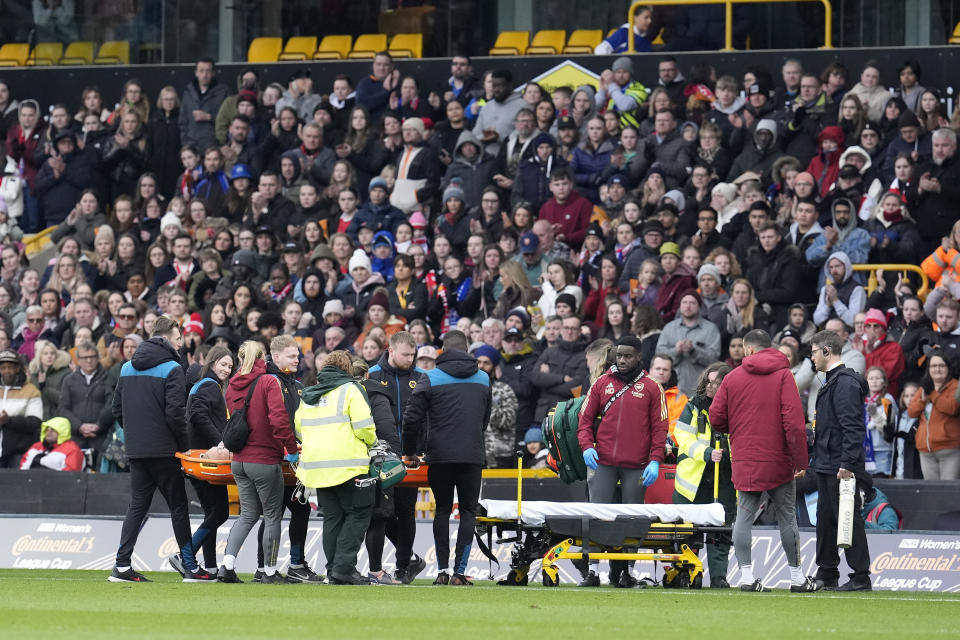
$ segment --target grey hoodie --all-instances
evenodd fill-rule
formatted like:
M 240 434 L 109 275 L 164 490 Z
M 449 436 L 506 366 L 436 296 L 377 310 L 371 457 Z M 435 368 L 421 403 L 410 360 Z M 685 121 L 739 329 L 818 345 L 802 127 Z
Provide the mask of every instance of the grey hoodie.
M 473 132 L 477 139 L 482 139 L 484 129 L 495 129 L 499 136 L 497 141 L 487 144 L 485 150 L 495 157 L 499 151 L 500 145 L 514 129 L 514 120 L 517 112 L 526 105 L 519 93 L 513 92 L 501 103 L 494 100 L 487 101 L 479 112 Z

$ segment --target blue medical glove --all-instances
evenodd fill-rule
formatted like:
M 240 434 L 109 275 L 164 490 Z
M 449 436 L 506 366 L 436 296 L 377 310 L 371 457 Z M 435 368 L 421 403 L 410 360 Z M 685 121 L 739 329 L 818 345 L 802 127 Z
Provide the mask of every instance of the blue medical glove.
M 289 453 L 284 456 L 284 459 L 291 464 L 297 464 L 300 457 L 298 453 Z
M 596 470 L 598 467 L 598 454 L 595 448 L 591 447 L 584 451 L 583 454 L 584 461 L 587 467 L 592 470 Z
M 642 476 L 642 480 L 643 486 L 648 487 L 652 485 L 657 480 L 659 473 L 659 461 L 650 461 L 644 470 Z

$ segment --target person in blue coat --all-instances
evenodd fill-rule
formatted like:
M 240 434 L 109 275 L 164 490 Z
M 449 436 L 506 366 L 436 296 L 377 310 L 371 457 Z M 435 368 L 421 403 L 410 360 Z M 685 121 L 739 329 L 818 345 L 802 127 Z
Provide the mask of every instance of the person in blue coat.
M 652 19 L 652 7 L 642 6 L 635 11 L 633 26 L 634 51 L 638 53 L 652 51 L 650 34 L 648 33 Z M 625 23 L 595 47 L 594 53 L 598 55 L 609 55 L 628 51 L 629 24 Z

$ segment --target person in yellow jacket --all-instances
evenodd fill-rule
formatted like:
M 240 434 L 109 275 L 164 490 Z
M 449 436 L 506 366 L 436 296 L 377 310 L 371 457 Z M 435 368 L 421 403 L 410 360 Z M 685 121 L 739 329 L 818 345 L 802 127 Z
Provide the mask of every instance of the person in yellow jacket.
M 736 515 L 736 491 L 732 483 L 730 456 L 727 436 L 713 433 L 709 421 L 709 408 L 723 377 L 733 369 L 725 363 L 718 362 L 708 366 L 699 377 L 695 395 L 690 399 L 677 422 L 674 432 L 678 445 L 678 459 L 675 478 L 674 504 L 708 504 L 714 501 L 715 494 L 724 508 L 726 525 L 731 525 Z M 707 538 L 707 556 L 711 588 L 730 588 L 726 579 L 731 538 L 730 534 L 710 534 Z M 719 465 L 719 484 L 715 485 L 716 465 Z M 721 438 L 719 448 L 716 441 L 717 435 Z
M 317 499 L 324 518 L 322 543 L 327 565 L 327 574 L 331 584 L 370 584 L 356 569 L 357 555 L 370 521 L 376 486 L 358 486 L 355 480 L 368 478 L 370 458 L 368 451 L 377 441 L 375 426 L 366 393 L 351 375 L 352 361 L 350 354 L 342 350 L 332 352 L 326 356 L 318 373 L 317 383 L 303 391 L 301 404 L 295 415 L 294 424 L 296 435 L 302 444 L 297 476 L 304 486 L 317 489 Z

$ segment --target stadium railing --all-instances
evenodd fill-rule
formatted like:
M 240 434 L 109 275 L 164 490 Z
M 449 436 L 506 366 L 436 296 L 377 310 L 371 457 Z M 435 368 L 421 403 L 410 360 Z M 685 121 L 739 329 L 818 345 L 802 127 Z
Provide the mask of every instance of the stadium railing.
M 909 280 L 908 272 L 917 274 L 921 283 L 920 289 L 916 289 L 916 294 L 921 300 L 925 300 L 930 290 L 930 285 L 928 277 L 920 267 L 916 265 L 906 264 L 854 264 L 852 270 L 862 272 L 869 272 L 868 281 L 866 288 L 867 295 L 872 294 L 878 285 L 878 281 L 876 273 L 879 270 L 889 273 L 901 273 L 905 276 L 905 280 Z

